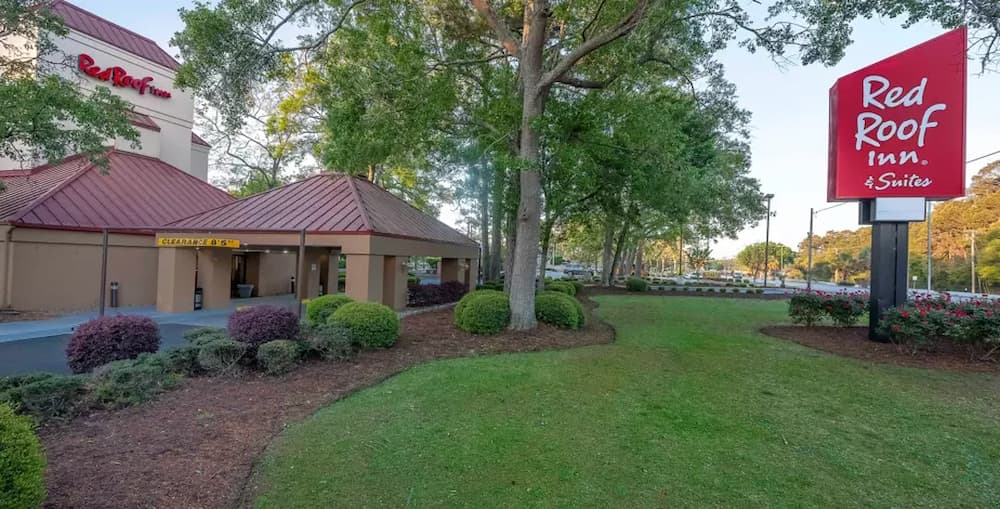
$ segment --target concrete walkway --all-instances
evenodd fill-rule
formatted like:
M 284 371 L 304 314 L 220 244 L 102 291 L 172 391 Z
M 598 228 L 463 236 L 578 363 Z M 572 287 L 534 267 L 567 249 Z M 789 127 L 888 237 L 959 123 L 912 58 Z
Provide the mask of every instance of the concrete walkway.
M 239 306 L 270 304 L 286 306 L 294 309 L 295 301 L 292 295 L 277 296 L 242 299 L 233 299 L 232 304 L 228 309 L 202 310 L 183 313 L 165 313 L 157 312 L 154 306 L 106 309 L 106 315 L 143 315 L 148 316 L 161 325 L 212 326 L 225 327 L 229 316 Z M 77 326 L 97 316 L 96 311 L 70 314 L 46 320 L 22 321 L 0 323 L 0 343 L 70 334 Z

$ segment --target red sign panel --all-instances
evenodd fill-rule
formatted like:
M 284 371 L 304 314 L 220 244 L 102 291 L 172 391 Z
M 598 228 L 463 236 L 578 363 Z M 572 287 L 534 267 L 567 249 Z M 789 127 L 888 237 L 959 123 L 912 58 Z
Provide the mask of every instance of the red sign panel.
M 134 88 L 140 95 L 144 95 L 147 91 L 152 95 L 164 98 L 171 98 L 171 93 L 165 90 L 155 87 L 151 83 L 154 78 L 149 76 L 140 78 L 129 75 L 124 68 L 118 66 L 114 67 L 102 68 L 96 65 L 94 59 L 90 56 L 86 54 L 79 54 L 78 66 L 81 71 L 90 76 L 101 80 L 110 82 L 113 86 Z
M 965 180 L 966 68 L 967 30 L 961 27 L 896 55 L 840 78 L 830 90 L 830 127 L 828 201 L 843 201 L 881 197 L 921 197 L 943 199 L 963 196 Z

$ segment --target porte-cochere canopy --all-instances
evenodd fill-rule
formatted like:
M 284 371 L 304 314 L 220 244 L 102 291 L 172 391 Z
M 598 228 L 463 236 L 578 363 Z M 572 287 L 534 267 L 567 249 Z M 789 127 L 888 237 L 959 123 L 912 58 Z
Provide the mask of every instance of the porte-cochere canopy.
M 381 302 L 398 309 L 406 306 L 407 257 L 416 256 L 441 256 L 440 281 L 461 281 L 473 288 L 478 270 L 479 246 L 466 236 L 364 179 L 339 173 L 322 173 L 297 182 L 232 202 L 168 224 L 157 231 L 157 239 L 208 237 L 238 240 L 241 248 L 235 253 L 270 253 L 275 249 L 286 250 L 294 248 L 300 251 L 296 293 L 301 299 L 318 295 L 324 280 L 326 289 L 336 289 L 339 255 L 346 255 L 346 293 L 354 299 Z M 217 248 L 165 247 L 160 249 L 157 306 L 161 311 L 187 311 L 196 284 L 203 289 L 205 308 L 229 306 L 233 250 Z M 254 267 L 267 267 L 262 261 Z

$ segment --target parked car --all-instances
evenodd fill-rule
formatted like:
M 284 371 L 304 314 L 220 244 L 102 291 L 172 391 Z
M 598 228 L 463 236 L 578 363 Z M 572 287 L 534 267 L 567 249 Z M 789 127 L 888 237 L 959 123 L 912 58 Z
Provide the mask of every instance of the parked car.
M 570 278 L 565 272 L 554 270 L 545 270 L 545 278 L 554 279 L 565 279 Z

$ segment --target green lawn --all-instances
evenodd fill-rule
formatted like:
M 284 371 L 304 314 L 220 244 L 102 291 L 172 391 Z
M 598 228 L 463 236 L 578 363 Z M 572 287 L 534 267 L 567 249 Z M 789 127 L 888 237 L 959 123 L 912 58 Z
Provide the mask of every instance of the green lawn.
M 616 344 L 565 351 L 442 361 L 423 365 L 326 408 L 286 432 L 271 449 L 260 468 L 264 489 L 256 502 L 258 507 L 661 507 L 665 506 L 914 507 L 1000 507 L 1000 379 L 987 375 L 946 373 L 869 364 L 835 357 L 755 333 L 758 326 L 785 320 L 785 302 L 726 299 L 636 297 L 601 297 L 599 314 L 619 331 Z

